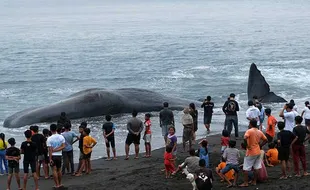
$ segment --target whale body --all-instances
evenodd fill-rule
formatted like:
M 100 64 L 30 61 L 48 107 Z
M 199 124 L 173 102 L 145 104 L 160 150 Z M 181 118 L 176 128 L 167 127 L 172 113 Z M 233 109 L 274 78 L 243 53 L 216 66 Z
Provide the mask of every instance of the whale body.
M 268 83 L 266 81 L 260 70 L 258 70 L 257 66 L 253 63 L 252 63 L 250 68 L 248 82 L 248 87 L 247 91 L 248 95 L 248 100 L 252 100 L 253 98 L 253 96 L 257 96 L 260 101 L 260 102 L 264 103 L 279 102 L 288 102 L 283 98 L 281 97 L 276 95 L 274 92 L 270 92 L 270 87 Z
M 16 128 L 37 123 L 50 122 L 54 122 L 58 120 L 61 112 L 65 112 L 70 119 L 75 119 L 93 117 L 111 114 L 130 113 L 134 110 L 141 112 L 160 111 L 163 107 L 163 102 L 168 102 L 170 109 L 177 110 L 181 110 L 189 105 L 193 101 L 177 98 L 172 98 L 152 91 L 134 88 L 127 88 L 110 90 L 98 88 L 88 89 L 71 95 L 64 100 L 50 105 L 40 107 L 30 108 L 16 113 L 5 119 L 3 126 L 7 128 Z

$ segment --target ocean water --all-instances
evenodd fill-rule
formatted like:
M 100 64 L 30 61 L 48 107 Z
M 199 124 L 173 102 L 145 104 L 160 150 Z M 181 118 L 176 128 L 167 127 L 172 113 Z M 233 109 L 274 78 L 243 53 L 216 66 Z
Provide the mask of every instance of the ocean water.
M 247 1 L 237 0 L 179 1 L 175 0 L 141 1 L 102 1 L 98 0 L 90 1 L 73 0 L 65 1 L 16 1 L 2 0 L 0 6 L 0 131 L 5 133 L 7 137 L 15 137 L 19 145 L 23 139 L 23 132 L 27 127 L 16 129 L 7 129 L 2 127 L 3 120 L 11 114 L 30 107 L 49 104 L 63 99 L 71 94 L 87 88 L 115 88 L 132 87 L 150 89 L 170 96 L 198 100 L 208 95 L 212 96 L 216 106 L 213 124 L 213 133 L 222 131 L 224 116 L 220 109 L 230 92 L 236 93 L 241 106 L 239 115 L 241 128 L 245 128 L 246 123 L 244 114 L 247 100 L 247 81 L 250 64 L 254 61 L 269 83 L 273 92 L 289 100 L 293 98 L 301 110 L 304 100 L 309 100 L 310 38 L 310 2 L 305 0 L 284 0 L 280 1 L 254 0 Z M 103 118 L 86 118 L 92 130 L 92 135 L 98 139 L 99 145 L 94 150 L 94 158 L 106 156 L 100 128 Z M 126 134 L 126 122 L 130 116 L 125 114 L 114 119 L 118 127 L 116 133 L 118 154 L 123 154 Z M 158 124 L 157 113 L 153 113 L 153 148 L 163 147 L 163 141 Z M 200 110 L 198 137 L 204 136 L 205 132 L 202 122 L 202 110 Z M 176 112 L 177 133 L 181 138 L 180 112 Z M 269 104 L 276 116 L 283 104 Z M 75 132 L 81 120 L 73 121 Z M 49 127 L 48 123 L 40 124 L 40 128 Z M 138 117 L 143 118 L 143 112 Z

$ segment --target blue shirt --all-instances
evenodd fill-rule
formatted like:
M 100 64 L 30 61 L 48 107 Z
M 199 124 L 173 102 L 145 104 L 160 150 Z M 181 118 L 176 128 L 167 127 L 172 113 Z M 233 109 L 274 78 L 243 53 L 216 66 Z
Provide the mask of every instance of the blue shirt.
M 73 149 L 73 147 L 72 146 L 74 138 L 77 138 L 78 136 L 75 132 L 71 131 L 67 131 L 69 132 L 64 132 L 61 134 L 65 139 L 65 145 L 66 145 L 64 149 L 62 150 L 66 152 L 74 150 Z

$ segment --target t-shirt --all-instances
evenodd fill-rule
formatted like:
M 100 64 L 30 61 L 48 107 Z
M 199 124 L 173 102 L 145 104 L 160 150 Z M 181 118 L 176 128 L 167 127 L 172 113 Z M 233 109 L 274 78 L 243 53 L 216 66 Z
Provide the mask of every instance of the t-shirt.
M 274 116 L 270 115 L 268 118 L 266 132 L 266 134 L 271 135 L 269 136 L 274 137 L 275 135 L 275 127 L 277 123 L 277 121 Z
M 22 154 L 24 154 L 24 160 L 22 161 L 27 162 L 31 162 L 36 160 L 36 156 L 37 148 L 36 143 L 35 143 L 31 141 L 25 141 L 21 144 L 21 148 L 20 149 Z
M 71 131 L 66 131 L 61 134 L 65 139 L 65 148 L 62 150 L 66 152 L 71 151 L 73 150 L 73 146 L 72 145 L 75 137 L 76 139 L 78 136 L 75 132 Z
M 306 138 L 307 134 L 310 134 L 309 130 L 307 129 L 308 128 L 302 125 L 297 125 L 295 128 L 294 126 L 293 133 L 296 137 L 298 137 L 297 141 L 293 144 L 298 145 L 303 145 L 304 142 Z
M 269 162 L 270 160 L 271 164 L 274 164 L 279 163 L 278 158 L 278 150 L 275 148 L 271 148 L 273 149 L 269 149 L 266 154 L 267 157 L 269 157 Z
M 167 139 L 167 145 L 171 145 L 169 146 L 174 147 L 175 144 L 177 144 L 177 139 L 176 135 L 172 135 L 168 134 Z M 177 149 L 173 150 L 176 151 L 176 150 Z
M 130 119 L 127 124 L 127 128 L 130 134 L 133 134 L 137 132 L 141 133 L 143 129 L 143 122 L 139 119 L 135 117 L 134 117 Z
M 43 155 L 44 151 L 45 137 L 41 134 L 37 134 L 39 133 L 35 134 L 31 137 L 31 141 L 35 143 L 36 143 L 37 149 L 37 153 L 35 154 L 39 155 Z
M 183 126 L 186 126 L 194 124 L 193 123 L 193 119 L 191 115 L 189 114 L 184 114 L 182 117 L 182 122 Z
M 3 142 L 4 141 L 0 139 L 0 150 L 5 150 L 8 146 L 8 142 L 7 141 Z
M 213 112 L 214 104 L 213 102 L 204 102 L 201 106 L 201 108 L 204 108 L 204 117 L 207 117 L 212 116 Z
M 95 142 L 96 144 L 96 140 L 90 136 L 85 136 L 83 140 L 83 152 L 84 154 L 88 154 L 92 152 L 92 148 L 88 148 L 84 145 L 90 146 L 94 144 Z
M 103 124 L 102 129 L 105 133 L 107 135 L 111 133 L 112 131 L 116 129 L 115 124 L 111 122 L 107 122 Z M 110 137 L 111 138 L 115 137 L 114 136 L 114 133 L 112 133 L 108 138 Z
M 83 148 L 83 141 L 84 135 L 82 134 L 80 135 L 79 144 L 79 148 L 82 152 Z
M 166 126 L 168 125 L 172 125 L 174 122 L 174 116 L 173 112 L 169 109 L 167 108 L 163 108 L 165 109 L 161 110 L 159 115 L 160 121 L 161 124 Z
M 234 100 L 229 100 L 227 101 L 226 101 L 222 109 L 225 114 L 228 115 L 236 116 L 237 115 L 237 111 L 239 111 L 239 107 L 238 102 L 237 102 Z
M 62 144 L 65 144 L 65 139 L 62 135 L 56 134 L 51 135 L 53 136 L 48 137 L 47 141 L 47 145 L 48 147 L 52 147 L 54 149 L 61 147 Z M 52 156 L 62 156 L 62 151 L 57 151 L 59 152 L 54 152 L 53 151 Z
M 234 178 L 234 170 L 232 169 L 228 171 L 225 175 L 229 180 L 235 179 Z M 217 167 L 217 169 L 221 170 L 225 168 L 226 166 L 226 162 L 221 162 Z
M 226 161 L 226 164 L 229 164 L 238 165 L 239 163 L 240 154 L 238 149 L 234 148 L 227 148 L 224 150 L 223 157 Z
M 171 163 L 171 161 L 169 160 L 173 159 L 172 153 L 165 152 L 164 157 L 164 164 L 166 165 L 170 165 Z
M 250 120 L 255 119 L 257 121 L 257 125 L 260 125 L 260 119 L 259 121 L 260 112 L 258 108 L 254 106 L 252 106 L 248 108 L 246 112 L 246 118 L 249 118 Z
M 285 128 L 283 129 L 288 130 L 292 132 L 295 125 L 295 117 L 298 115 L 293 111 L 289 112 L 285 112 L 284 114 L 285 124 Z
M 6 156 L 19 157 L 20 155 L 20 150 L 18 148 L 14 147 L 9 147 L 11 148 L 8 148 L 6 152 Z M 14 160 L 8 160 L 8 166 L 11 167 L 17 167 L 19 164 L 20 163 Z
M 310 105 L 309 107 L 305 107 L 303 111 L 303 115 L 304 119 L 310 119 Z
M 252 128 L 248 130 L 247 130 L 244 136 L 245 139 L 247 139 L 247 147 L 246 156 L 252 156 L 259 155 L 260 153 L 260 144 L 259 144 L 261 140 L 267 140 L 266 136 L 259 130 L 256 128 Z
M 229 142 L 230 138 L 228 137 L 226 137 L 222 136 L 221 139 L 221 146 L 229 146 Z
M 284 130 L 280 131 L 277 135 L 277 138 L 280 142 L 280 146 L 282 147 L 289 148 L 291 144 L 291 142 L 295 139 L 295 135 L 290 131 L 286 130 Z
M 147 120 L 144 122 L 145 130 L 146 128 L 145 134 L 151 134 L 151 120 L 149 120 L 151 119 Z
M 189 173 L 193 173 L 198 170 L 199 170 L 200 166 L 199 167 L 199 162 L 200 158 L 196 156 L 191 156 L 186 158 L 184 163 L 184 167 L 187 166 L 187 169 Z
M 213 175 L 211 170 L 207 168 L 200 168 L 194 172 L 197 177 L 195 181 L 197 186 L 198 190 L 211 190 L 213 186 L 212 185 L 213 180 Z

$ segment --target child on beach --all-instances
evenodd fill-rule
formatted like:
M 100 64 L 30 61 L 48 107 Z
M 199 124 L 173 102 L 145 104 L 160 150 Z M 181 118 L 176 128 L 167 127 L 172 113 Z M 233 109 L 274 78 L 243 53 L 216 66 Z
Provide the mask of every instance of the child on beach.
M 275 127 L 277 123 L 277 121 L 274 116 L 271 115 L 271 109 L 267 108 L 265 111 L 266 116 L 268 117 L 267 124 L 266 132 L 266 136 L 268 140 L 268 143 L 271 143 L 273 140 L 275 136 Z
M 23 189 L 26 190 L 28 177 L 29 169 L 29 165 L 31 168 L 31 170 L 32 172 L 35 185 L 35 190 L 38 190 L 38 177 L 36 171 L 36 157 L 37 147 L 35 143 L 31 141 L 32 132 L 30 130 L 26 130 L 24 133 L 25 137 L 26 137 L 26 141 L 22 142 L 20 150 L 21 150 L 21 154 L 24 154 L 23 165 L 24 172 L 24 176 L 23 181 L 24 179 Z
M 225 178 L 224 180 L 222 173 L 221 175 L 221 170 L 225 168 L 226 166 L 226 161 L 222 156 L 222 161 L 220 163 L 216 168 L 216 171 L 217 175 L 222 179 L 220 180 L 224 182 Z M 230 170 L 225 174 L 226 178 L 230 181 L 234 179 L 234 170 L 232 169 Z
M 199 161 L 199 163 L 200 169 L 196 170 L 195 173 L 195 183 L 198 190 L 212 190 L 213 185 L 212 184 L 214 179 L 213 176 L 212 171 L 206 167 L 205 159 L 204 161 L 203 159 Z
M 269 149 L 266 154 L 266 162 L 267 166 L 273 167 L 274 166 L 278 164 L 279 164 L 278 155 L 278 151 L 275 147 L 275 145 L 273 142 L 268 145 Z
M 114 158 L 112 159 L 116 160 L 117 158 L 116 156 L 115 141 L 114 133 L 116 128 L 114 123 L 112 121 L 111 123 L 112 116 L 110 115 L 105 115 L 106 123 L 104 123 L 102 127 L 104 139 L 105 139 L 106 148 L 107 154 L 107 161 L 111 160 L 110 155 L 110 145 L 111 145 L 113 153 Z
M 164 159 L 165 169 L 166 178 L 170 178 L 172 173 L 176 172 L 175 171 L 174 160 L 172 154 L 172 147 L 168 145 L 166 147 L 166 151 L 164 155 Z
M 168 133 L 167 140 L 167 144 L 165 145 L 168 145 L 172 147 L 172 154 L 174 159 L 176 158 L 177 148 L 176 150 L 177 144 L 177 138 L 175 134 L 175 129 L 174 127 L 170 127 Z
M 148 113 L 146 114 L 145 115 L 145 122 L 144 120 L 145 132 L 143 138 L 145 142 L 145 150 L 146 152 L 144 157 L 147 158 L 151 157 L 151 122 L 150 117 L 152 116 Z
M 209 163 L 208 148 L 208 141 L 206 139 L 202 140 L 199 144 L 200 144 L 200 149 L 199 147 L 198 154 L 199 158 L 205 160 L 206 167 L 208 168 L 209 167 Z
M 278 143 L 278 160 L 281 161 L 282 177 L 281 175 L 280 179 L 286 179 L 292 175 L 288 175 L 288 173 L 290 173 L 291 164 L 289 160 L 290 154 L 290 147 L 292 142 L 295 138 L 295 136 L 292 132 L 288 130 L 284 130 L 285 126 L 285 123 L 280 121 L 277 125 L 280 131 L 277 135 Z
M 240 156 L 239 151 L 236 147 L 236 141 L 230 140 L 229 143 L 229 148 L 225 149 L 224 154 L 223 152 L 223 157 L 226 161 L 226 166 L 225 168 L 221 170 L 222 178 L 224 178 L 227 182 L 229 185 L 226 187 L 231 187 L 236 186 L 236 183 L 238 179 L 239 167 L 239 162 Z M 230 171 L 230 170 L 234 170 L 235 174 L 234 179 L 234 183 L 232 184 L 229 179 L 225 176 L 226 173 Z
M 222 132 L 221 143 L 221 154 L 223 154 L 225 149 L 229 146 L 229 139 L 230 141 L 229 133 L 225 128 Z
M 90 171 L 91 165 L 90 161 L 92 150 L 93 147 L 96 146 L 97 143 L 95 139 L 88 135 L 90 134 L 90 128 L 85 128 L 83 133 L 84 137 L 83 142 L 83 154 L 84 152 L 83 162 L 79 172 L 76 176 L 80 176 L 82 172 L 82 169 L 85 167 L 86 174 L 90 174 L 91 170 Z
M 20 154 L 20 150 L 17 148 L 15 146 L 16 143 L 14 138 L 10 138 L 8 141 L 11 147 L 7 149 L 6 154 L 6 158 L 8 161 L 8 167 L 9 171 L 7 183 L 7 189 L 10 189 L 11 183 L 11 181 L 14 173 L 18 187 L 19 190 L 21 190 L 20 180 L 19 173 L 19 161 L 21 158 Z

